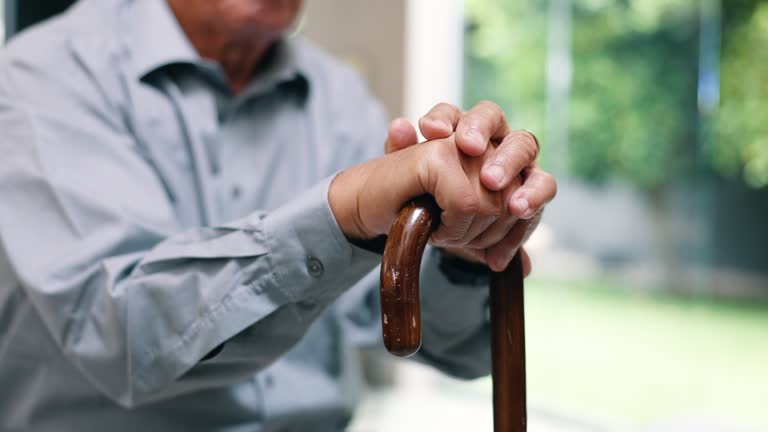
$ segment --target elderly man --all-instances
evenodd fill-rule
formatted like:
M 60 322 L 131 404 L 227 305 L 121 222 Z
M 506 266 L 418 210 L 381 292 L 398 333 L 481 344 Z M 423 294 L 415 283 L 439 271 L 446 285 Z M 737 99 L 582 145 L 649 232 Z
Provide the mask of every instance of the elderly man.
M 192 431 L 333 431 L 343 429 L 351 414 L 356 371 L 349 347 L 381 344 L 375 268 L 380 259 L 370 240 L 386 233 L 399 208 L 414 196 L 432 194 L 444 212 L 424 262 L 424 347 L 416 358 L 455 376 L 473 378 L 489 372 L 487 297 L 477 265 L 503 269 L 535 225 L 541 209 L 555 194 L 555 180 L 536 166 L 537 143 L 529 133 L 509 131 L 500 108 L 485 102 L 464 113 L 451 105 L 439 104 L 419 122 L 429 142 L 417 145 L 414 127 L 400 119 L 387 129 L 383 113 L 355 72 L 302 40 L 283 36 L 302 7 L 300 0 L 82 0 L 66 13 L 15 38 L 0 56 L 0 380 L 0 429 L 7 431 Z

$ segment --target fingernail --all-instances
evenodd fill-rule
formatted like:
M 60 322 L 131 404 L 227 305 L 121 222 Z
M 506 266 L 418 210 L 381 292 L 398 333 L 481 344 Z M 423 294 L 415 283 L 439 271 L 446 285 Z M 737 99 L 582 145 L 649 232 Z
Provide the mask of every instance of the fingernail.
M 435 126 L 439 127 L 440 129 L 449 131 L 453 131 L 453 127 L 446 122 L 441 120 L 434 120 L 433 122 Z
M 398 140 L 398 141 L 403 138 L 404 134 L 399 129 L 395 128 L 394 129 L 390 129 L 389 134 L 390 138 L 394 140 Z
M 420 124 L 425 123 L 425 125 L 429 126 L 434 129 L 442 130 L 453 131 L 453 128 L 446 122 L 442 120 L 426 117 L 422 117 Z
M 515 198 L 512 203 L 515 209 L 517 214 L 522 215 L 519 217 L 524 218 L 525 214 L 530 211 L 529 207 L 529 203 L 527 199 L 523 198 Z
M 476 144 L 478 148 L 482 148 L 484 145 L 484 139 L 482 135 L 478 130 L 474 129 L 469 129 L 466 133 L 466 137 L 470 140 L 476 143 Z
M 531 208 L 529 208 L 529 209 L 525 211 L 521 217 L 521 219 L 529 219 L 535 215 L 535 209 Z
M 501 166 L 493 164 L 486 167 L 485 170 L 487 174 L 495 181 L 498 186 L 503 180 L 505 175 L 505 171 Z

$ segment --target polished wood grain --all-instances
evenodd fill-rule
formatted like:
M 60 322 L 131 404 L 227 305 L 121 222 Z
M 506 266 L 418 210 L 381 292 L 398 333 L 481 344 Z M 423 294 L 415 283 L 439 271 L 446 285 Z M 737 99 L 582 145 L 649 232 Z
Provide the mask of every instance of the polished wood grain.
M 383 337 L 386 348 L 393 354 L 399 356 L 409 356 L 416 352 L 421 344 L 421 330 L 419 292 L 419 271 L 423 253 L 429 238 L 439 224 L 440 209 L 431 197 L 421 197 L 405 206 L 394 223 L 386 243 L 381 270 L 381 298 Z M 521 258 L 518 253 L 505 271 L 491 274 L 490 295 L 493 394 L 494 432 L 525 432 L 527 427 L 525 362 L 525 338 L 523 296 L 523 275 Z
M 523 432 L 527 429 L 525 343 L 524 307 L 522 262 L 519 252 L 504 272 L 492 272 L 490 286 L 490 309 L 492 332 L 492 370 L 493 384 L 494 430 L 498 432 Z
M 419 271 L 424 250 L 432 233 L 439 224 L 440 209 L 431 197 L 421 197 L 411 202 L 403 208 L 393 225 L 388 236 L 383 255 L 380 280 L 382 323 L 384 344 L 388 351 L 397 356 L 406 357 L 417 352 L 421 344 L 421 329 L 419 287 Z

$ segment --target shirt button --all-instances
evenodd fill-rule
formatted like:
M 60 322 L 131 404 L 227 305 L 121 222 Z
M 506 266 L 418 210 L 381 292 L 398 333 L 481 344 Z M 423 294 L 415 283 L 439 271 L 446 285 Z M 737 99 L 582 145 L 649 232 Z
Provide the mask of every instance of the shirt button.
M 234 186 L 233 186 L 231 190 L 231 194 L 232 198 L 236 200 L 240 198 L 242 193 L 240 186 L 236 185 Z
M 314 257 L 310 256 L 311 257 L 307 257 L 306 264 L 308 270 L 310 275 L 316 278 L 320 278 L 324 273 L 324 269 L 323 265 L 320 260 Z

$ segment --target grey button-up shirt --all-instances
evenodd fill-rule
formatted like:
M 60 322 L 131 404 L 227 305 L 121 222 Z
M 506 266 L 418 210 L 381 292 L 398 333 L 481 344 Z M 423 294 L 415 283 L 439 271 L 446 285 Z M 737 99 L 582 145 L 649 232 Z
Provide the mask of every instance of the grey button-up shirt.
M 351 245 L 338 228 L 326 201 L 330 178 L 341 169 L 380 154 L 385 136 L 386 118 L 356 73 L 300 39 L 281 41 L 244 93 L 231 95 L 220 67 L 198 57 L 163 0 L 83 0 L 62 16 L 18 36 L 0 54 L 0 384 L 0 429 L 4 431 L 105 430 L 327 431 L 342 429 L 353 409 L 358 371 L 349 347 L 381 345 L 376 265 L 381 257 Z M 485 313 L 486 293 L 477 287 L 452 285 L 437 268 L 437 251 L 425 256 L 423 298 L 424 346 L 418 358 L 460 378 L 486 374 L 490 367 Z

